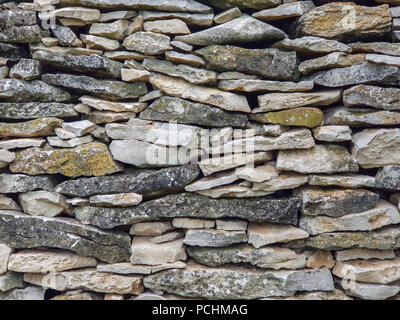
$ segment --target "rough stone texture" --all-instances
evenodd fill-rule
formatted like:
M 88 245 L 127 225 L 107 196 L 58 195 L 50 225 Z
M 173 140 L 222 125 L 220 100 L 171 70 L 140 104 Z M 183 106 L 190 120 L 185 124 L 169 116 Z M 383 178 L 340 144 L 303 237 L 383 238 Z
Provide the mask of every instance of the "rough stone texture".
M 394 191 L 400 190 L 400 166 L 386 166 L 384 167 L 379 169 L 377 174 L 375 178 L 376 180 L 376 184 L 374 185 L 378 188 L 381 188 L 389 190 Z
M 278 42 L 274 44 L 274 47 L 285 50 L 295 50 L 297 53 L 305 55 L 311 54 L 326 54 L 334 52 L 351 52 L 351 48 L 344 44 L 334 40 L 327 40 L 322 38 L 316 37 L 305 37 L 294 39 L 285 39 Z
M 42 190 L 40 191 L 31 191 L 24 193 L 19 194 L 19 201 L 24 212 L 30 215 L 41 216 L 54 217 L 63 213 L 71 213 L 71 207 L 66 203 L 67 198 L 64 196 L 57 193 Z
M 223 230 L 203 229 L 198 230 L 188 230 L 185 236 L 184 243 L 189 246 L 212 247 L 224 247 L 239 243 L 245 242 L 248 240 L 245 232 L 241 231 L 227 231 Z
M 78 115 L 74 108 L 75 105 L 71 104 L 59 103 L 54 103 L 27 102 L 25 103 L 0 103 L 0 119 L 21 120 L 36 119 L 45 117 L 52 118 L 50 117 L 66 118 L 73 117 Z
M 52 191 L 57 183 L 56 179 L 52 176 L 46 175 L 31 176 L 22 174 L 12 174 L 2 173 L 0 176 L 0 193 L 16 193 L 36 190 L 41 189 Z
M 0 137 L 37 137 L 50 135 L 54 135 L 54 129 L 62 124 L 62 120 L 55 118 L 41 118 L 39 119 L 33 120 L 25 122 L 12 123 L 0 122 Z

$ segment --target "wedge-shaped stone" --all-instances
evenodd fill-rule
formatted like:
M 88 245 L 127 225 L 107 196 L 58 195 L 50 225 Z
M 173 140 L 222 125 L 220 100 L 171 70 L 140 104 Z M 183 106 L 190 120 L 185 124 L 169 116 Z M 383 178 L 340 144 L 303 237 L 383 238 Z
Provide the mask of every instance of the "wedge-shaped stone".
M 299 70 L 302 74 L 307 75 L 313 72 L 318 71 L 335 68 L 341 68 L 348 67 L 361 64 L 365 62 L 365 54 L 347 54 L 343 52 L 334 52 L 327 55 L 313 59 L 308 60 L 301 62 L 299 66 Z
M 96 225 L 102 228 L 109 229 L 119 225 L 128 225 L 141 220 L 147 220 L 161 217 L 166 218 L 177 218 L 181 217 L 213 219 L 226 217 L 246 219 L 250 221 L 290 224 L 297 223 L 297 212 L 301 204 L 299 198 L 287 198 L 277 199 L 266 197 L 243 199 L 211 199 L 207 197 L 190 193 L 182 193 L 180 194 L 170 195 L 157 199 L 144 202 L 134 207 L 124 208 L 75 207 L 74 210 L 75 217 L 83 223 Z
M 377 64 L 381 64 L 386 65 L 400 67 L 400 57 L 396 57 L 388 55 L 370 54 L 366 54 L 366 61 Z
M 128 234 L 120 231 L 104 231 L 94 227 L 89 226 L 85 226 L 73 219 L 67 218 L 54 218 L 34 216 L 27 215 L 13 211 L 2 210 L 0 213 L 0 231 L 2 242 L 6 244 L 10 247 L 19 249 L 28 248 L 49 247 L 70 250 L 82 256 L 94 257 L 109 263 L 128 261 L 130 256 L 130 238 Z
M 89 200 L 90 204 L 99 206 L 112 207 L 124 207 L 133 206 L 139 204 L 142 200 L 142 196 L 138 194 L 134 193 L 125 193 L 121 194 L 103 195 L 92 196 Z
M 253 136 L 253 137 L 240 139 L 240 138 L 229 141 L 221 146 L 210 148 L 209 153 L 212 154 L 230 154 L 244 152 L 279 150 L 296 149 L 307 149 L 313 147 L 315 144 L 310 131 L 307 129 L 301 128 L 303 129 L 295 129 L 287 131 L 276 137 Z
M 242 15 L 241 11 L 238 7 L 234 7 L 226 10 L 218 14 L 214 17 L 214 22 L 218 24 L 220 24 L 225 23 L 241 16 Z
M 165 233 L 174 229 L 170 221 L 163 221 L 159 222 L 155 221 L 156 222 L 142 222 L 136 223 L 131 226 L 130 233 L 131 235 L 140 236 L 159 236 L 165 234 Z
M 374 83 L 386 85 L 398 85 L 400 77 L 400 73 L 399 68 L 391 66 L 373 64 L 365 61 L 364 63 L 344 68 L 337 68 L 326 71 L 320 71 L 308 77 L 307 79 L 314 81 L 315 84 L 321 85 L 327 87 L 339 87 L 351 85 Z
M 50 146 L 56 147 L 67 148 L 73 148 L 75 147 L 83 144 L 92 142 L 93 140 L 92 136 L 88 135 L 88 136 L 74 138 L 69 140 L 63 140 L 57 137 L 47 137 L 47 142 L 48 142 Z
M 19 120 L 32 119 L 52 117 L 65 118 L 74 117 L 78 115 L 74 108 L 75 106 L 74 104 L 52 103 L 28 102 L 24 103 L 0 103 L 0 119 L 6 119 Z
M 150 274 L 152 270 L 151 271 L 151 266 L 139 265 L 134 265 L 129 262 L 121 262 L 123 263 L 109 264 L 99 264 L 96 269 L 99 272 L 104 272 L 118 274 Z
M 254 183 L 252 190 L 255 191 L 262 191 L 273 192 L 281 190 L 287 190 L 296 188 L 307 183 L 308 181 L 308 176 L 299 174 L 291 173 L 284 173 L 273 179 L 264 182 L 258 183 Z
M 209 69 L 221 72 L 228 71 L 236 71 L 251 74 L 258 75 L 264 78 L 280 80 L 297 80 L 298 76 L 298 72 L 297 68 L 298 62 L 296 53 L 292 51 L 289 52 L 271 48 L 269 49 L 247 49 L 228 45 L 224 46 L 220 45 L 212 45 L 196 51 L 199 55 L 203 57 L 207 64 L 206 67 Z
M 157 72 L 171 76 L 181 78 L 191 83 L 196 84 L 211 84 L 216 83 L 217 79 L 217 73 L 210 71 L 196 68 L 188 66 L 184 64 L 176 65 L 171 62 L 162 60 L 154 59 L 145 59 L 141 65 L 148 70 L 152 71 Z
M 344 250 L 338 251 L 336 253 L 336 260 L 339 261 L 346 261 L 360 259 L 367 260 L 376 259 L 383 260 L 388 259 L 392 259 L 396 258 L 396 254 L 395 254 L 394 250 L 384 250 L 362 249 L 346 249 L 348 250 Z
M 3 210 L 14 210 L 18 211 L 22 210 L 20 208 L 14 200 L 5 196 L 6 195 L 2 194 L 0 196 L 0 209 Z M 1 254 L 0 252 L 0 256 L 1 258 Z M 1 244 L 0 246 L 1 248 Z M 0 272 L 1 274 L 1 270 Z
M 55 118 L 42 118 L 38 119 L 24 122 L 10 123 L 0 122 L 0 137 L 35 137 L 53 135 L 55 128 L 61 126 L 63 121 L 59 119 Z
M 110 153 L 106 145 L 99 142 L 94 142 L 82 145 L 75 148 L 57 149 L 50 149 L 30 148 L 18 153 L 15 160 L 10 167 L 11 171 L 17 173 L 27 173 L 33 175 L 49 173 L 54 174 L 59 173 L 69 177 L 88 176 L 100 176 L 117 172 L 122 170 L 122 167 L 115 162 Z
M 82 289 L 96 292 L 124 294 L 138 294 L 143 291 L 142 278 L 138 276 L 134 276 L 120 275 L 108 273 L 98 272 L 93 268 L 80 269 L 82 270 L 58 272 L 47 275 L 43 275 L 31 273 L 26 273 L 24 276 L 24 281 L 40 286 L 43 285 L 58 291 L 73 290 L 77 290 Z M 53 277 L 56 281 L 51 281 Z
M 247 234 L 243 231 L 231 231 L 208 229 L 197 229 L 195 230 L 188 230 L 185 236 L 184 243 L 189 246 L 210 247 L 224 247 L 239 243 L 247 242 Z
M 259 248 L 266 245 L 276 243 L 289 242 L 293 240 L 308 238 L 309 234 L 305 231 L 295 227 L 291 226 L 275 224 L 267 223 L 250 223 L 248 227 L 248 242 L 254 246 L 255 248 Z
M 151 242 L 149 237 L 134 237 L 132 244 L 132 255 L 130 261 L 133 264 L 158 265 L 162 264 L 175 262 L 179 260 L 186 260 L 187 258 L 186 252 L 183 243 L 183 239 L 173 241 L 165 243 L 157 244 Z
M 306 150 L 283 150 L 279 151 L 276 165 L 278 170 L 285 170 L 294 171 L 302 173 L 325 173 L 348 172 L 357 172 L 359 168 L 356 159 L 351 156 L 346 148 L 336 145 L 315 145 L 314 147 Z
M 287 92 L 308 91 L 312 90 L 314 85 L 312 81 L 290 82 L 281 82 L 268 80 L 246 79 L 241 79 L 237 80 L 223 80 L 219 81 L 218 86 L 221 90 L 230 91 L 255 92 Z
M 40 189 L 52 191 L 56 185 L 57 182 L 55 178 L 51 176 L 32 176 L 20 174 L 12 174 L 2 173 L 0 176 L 0 193 L 17 193 L 36 190 Z
M 335 186 L 347 188 L 373 187 L 375 186 L 375 178 L 367 175 L 352 174 L 350 173 L 348 174 L 321 175 L 315 174 L 309 175 L 308 184 L 315 186 Z
M 179 63 L 191 65 L 194 67 L 200 67 L 205 66 L 205 61 L 200 57 L 196 55 L 192 54 L 187 54 L 179 53 L 175 51 L 169 51 L 165 53 L 165 56 L 167 60 L 175 63 Z
M 266 9 L 262 11 L 254 13 L 252 16 L 260 20 L 265 21 L 272 21 L 290 18 L 302 16 L 306 12 L 315 7 L 312 1 L 302 1 L 300 2 L 296 2 L 283 4 L 275 8 L 270 9 Z
M 210 104 L 225 110 L 229 111 L 250 112 L 251 110 L 245 96 L 235 94 L 208 87 L 195 85 L 184 80 L 160 75 L 153 75 L 150 79 L 151 84 L 152 84 L 169 95 L 185 99 L 189 99 L 198 102 Z
M 334 40 L 328 40 L 317 37 L 307 36 L 302 38 L 290 39 L 285 39 L 278 42 L 273 45 L 273 47 L 284 50 L 295 50 L 299 54 L 303 55 L 322 54 L 326 54 L 334 52 L 351 52 L 352 50 L 349 46 Z
M 39 191 L 31 191 L 24 193 L 20 193 L 18 198 L 24 212 L 30 215 L 38 216 L 42 216 L 53 217 L 59 215 L 63 213 L 71 213 L 71 209 L 70 205 L 66 203 L 67 198 L 64 196 L 54 192 L 45 191 L 44 189 Z
M 68 252 L 54 251 L 22 250 L 11 255 L 8 264 L 8 269 L 12 271 L 24 273 L 40 273 L 45 274 L 49 272 L 56 272 L 79 268 L 89 267 L 98 265 L 97 264 L 96 258 L 79 256 Z
M 73 47 L 66 47 L 56 46 L 46 47 L 45 45 L 41 44 L 31 44 L 29 47 L 32 53 L 39 50 L 42 50 L 54 53 L 61 53 L 77 55 L 91 55 L 93 54 L 102 55 L 103 52 L 101 50 L 97 50 L 85 48 Z
M 155 55 L 163 53 L 167 51 L 172 50 L 170 43 L 170 39 L 168 36 L 156 33 L 139 31 L 124 39 L 123 46 L 129 50 L 138 52 L 147 55 Z
M 346 280 L 342 280 L 342 287 L 345 287 L 345 293 L 350 296 L 363 299 L 364 300 L 385 300 L 396 295 L 400 292 L 400 287 L 395 285 L 393 286 L 376 284 L 364 283 L 354 281 L 351 285 L 346 285 Z
M 341 217 L 335 218 L 319 216 L 317 217 L 312 217 L 308 216 L 300 218 L 300 227 L 311 235 L 315 235 L 323 233 L 338 231 L 368 231 L 380 228 L 387 225 L 400 223 L 400 214 L 398 209 L 393 205 L 383 200 L 380 200 L 375 208 L 359 213 L 347 214 Z
M 214 13 L 199 13 L 177 12 L 160 11 L 144 10 L 140 10 L 140 14 L 144 21 L 150 21 L 166 19 L 179 19 L 185 22 L 186 24 L 191 25 L 206 27 L 210 27 L 213 23 Z
M 323 121 L 324 116 L 321 110 L 317 108 L 305 107 L 297 108 L 267 113 L 253 114 L 250 115 L 250 119 L 257 122 L 278 124 L 288 126 L 298 126 L 312 128 L 319 126 Z
M 223 185 L 229 184 L 239 179 L 239 178 L 234 171 L 230 171 L 226 172 L 220 173 L 214 175 L 208 176 L 196 181 L 189 185 L 185 187 L 185 191 L 192 192 L 202 190 L 206 190 Z
M 271 180 L 277 178 L 279 174 L 275 166 L 275 163 L 271 162 L 266 164 L 255 167 L 251 165 L 238 168 L 236 168 L 235 173 L 239 178 L 248 181 L 258 183 Z
M 376 178 L 376 183 L 375 187 L 384 189 L 392 191 L 396 191 L 400 190 L 400 166 L 386 166 L 384 167 L 379 169 L 375 178 Z
M 334 285 L 330 271 L 326 269 L 316 270 L 288 271 L 275 271 L 253 270 L 237 267 L 214 268 L 191 264 L 187 268 L 180 270 L 169 270 L 145 277 L 144 282 L 145 287 L 153 290 L 158 289 L 182 296 L 193 298 L 224 299 L 252 299 L 273 296 L 291 296 L 298 291 L 333 291 Z M 210 281 L 214 284 L 210 287 Z
M 372 168 L 381 167 L 387 165 L 400 165 L 400 153 L 398 152 L 400 144 L 400 129 L 367 129 L 353 135 L 353 146 L 352 153 L 362 168 Z
M 96 36 L 90 35 L 81 35 L 82 40 L 86 45 L 87 48 L 91 50 L 98 50 L 111 51 L 118 50 L 121 46 L 121 44 L 116 40 L 110 39 L 103 37 Z M 113 55 L 113 52 L 109 53 Z
M 38 80 L 36 80 L 29 82 L 23 80 L 15 79 L 0 79 L 0 101 L 15 102 L 62 102 L 69 101 L 71 97 L 69 93 L 46 83 Z
M 258 249 L 248 245 L 237 245 L 233 246 L 218 248 L 213 248 L 209 247 L 205 248 L 199 247 L 189 247 L 188 252 L 189 256 L 195 259 L 199 263 L 209 266 L 217 266 L 234 263 L 236 264 L 243 263 L 249 263 L 258 267 L 277 270 L 282 269 L 301 269 L 305 267 L 306 261 L 306 256 L 301 254 L 297 254 L 293 251 L 285 248 L 271 247 L 265 247 Z
M 373 107 L 378 109 L 393 110 L 400 110 L 400 89 L 396 88 L 386 88 L 374 86 L 366 85 L 359 85 L 346 90 L 343 93 L 343 101 L 345 106 L 368 106 Z
M 340 217 L 347 214 L 363 212 L 372 209 L 374 209 L 377 204 L 379 199 L 379 195 L 370 191 L 363 189 L 335 189 L 333 188 L 325 189 L 314 187 L 305 187 L 295 191 L 294 194 L 302 199 L 302 206 L 301 210 L 303 215 L 308 215 L 312 216 L 323 215 L 334 217 Z
M 57 54 L 44 51 L 37 51 L 31 56 L 35 59 L 39 61 L 43 64 L 62 69 L 81 73 L 90 74 L 101 77 L 105 77 L 120 78 L 123 64 L 97 55 L 89 55 L 91 56 L 81 55 Z
M 392 23 L 392 18 L 389 10 L 389 6 L 385 5 L 373 7 L 360 6 L 353 3 L 346 3 L 334 2 L 319 6 L 305 13 L 300 19 L 297 26 L 298 34 L 305 35 L 317 36 L 325 38 L 341 40 L 366 39 L 370 38 L 375 39 L 386 34 L 390 31 Z
M 327 106 L 337 102 L 341 99 L 341 90 L 327 90 L 325 91 L 318 91 L 307 93 L 294 92 L 292 93 L 271 93 L 264 95 L 258 97 L 259 104 L 259 108 L 253 109 L 252 111 L 253 113 L 270 111 L 294 108 L 300 107 L 321 106 Z
M 175 121 L 182 124 L 190 124 L 214 127 L 223 127 L 227 126 L 240 127 L 244 127 L 248 121 L 247 116 L 239 113 L 230 113 L 218 108 L 203 104 L 193 102 L 179 98 L 165 96 L 156 100 L 148 107 L 140 113 L 139 118 L 147 120 L 169 121 L 167 122 Z
M 212 12 L 211 8 L 198 2 L 191 0 L 179 0 L 172 2 L 166 2 L 162 0 L 101 0 L 103 1 L 95 0 L 61 0 L 61 4 L 72 5 L 80 5 L 89 7 L 93 7 L 107 9 L 113 9 L 116 7 L 120 8 L 133 9 L 151 9 L 163 11 L 189 12 L 204 13 Z
M 148 105 L 144 103 L 134 102 L 119 102 L 109 101 L 89 96 L 81 96 L 80 99 L 82 103 L 87 105 L 98 110 L 103 111 L 103 110 L 117 112 L 133 112 L 135 113 L 143 111 Z
M 284 39 L 287 35 L 282 31 L 270 25 L 260 21 L 247 15 L 242 15 L 242 16 L 228 22 L 190 35 L 178 36 L 175 39 L 189 44 L 202 46 L 233 43 L 246 43 L 264 41 L 271 41 Z
M 357 42 L 355 43 L 350 43 L 349 45 L 355 53 L 373 53 L 390 55 L 395 56 L 400 56 L 400 44 L 398 43 L 382 42 L 369 42 L 367 43 Z
M 199 168 L 195 165 L 185 165 L 187 166 L 174 167 L 157 170 L 134 170 L 121 174 L 110 176 L 87 178 L 82 178 L 63 182 L 56 187 L 56 191 L 71 196 L 85 197 L 94 195 L 114 193 L 123 193 L 134 192 L 140 194 L 154 194 L 152 195 L 167 193 L 182 189 L 187 185 L 196 180 L 199 175 Z M 1 183 L 0 186 L 1 191 Z
M 147 88 L 145 82 L 126 83 L 118 81 L 100 80 L 85 76 L 81 76 L 65 74 L 46 74 L 42 76 L 42 80 L 47 83 L 62 87 L 80 93 L 91 94 L 105 99 L 118 100 L 132 99 L 147 93 Z
M 333 270 L 333 274 L 341 278 L 345 277 L 348 270 L 353 273 L 355 277 L 358 282 L 364 282 L 382 284 L 387 284 L 396 281 L 400 279 L 400 259 L 396 259 L 392 260 L 370 261 L 360 260 L 356 260 L 345 262 L 338 262 Z

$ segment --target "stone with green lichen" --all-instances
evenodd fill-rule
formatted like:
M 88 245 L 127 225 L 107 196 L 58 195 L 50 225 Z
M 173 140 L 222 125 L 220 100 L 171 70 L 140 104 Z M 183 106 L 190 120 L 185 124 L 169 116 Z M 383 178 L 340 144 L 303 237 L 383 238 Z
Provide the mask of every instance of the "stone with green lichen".
M 54 129 L 61 126 L 64 121 L 56 118 L 42 118 L 38 119 L 24 122 L 13 123 L 0 122 L 0 137 L 36 137 L 43 136 L 54 135 Z
M 29 102 L 24 103 L 0 103 L 0 119 L 10 119 L 17 120 L 30 119 L 34 119 L 48 117 L 54 117 L 65 118 L 74 117 L 78 115 L 78 114 L 74 108 L 76 106 L 73 104 L 58 103 L 56 102 L 49 103 Z
M 261 114 L 251 114 L 250 119 L 258 122 L 265 123 L 269 123 L 285 125 L 290 126 L 303 126 L 311 128 L 317 127 L 322 123 L 323 119 L 323 114 L 321 110 L 317 108 L 304 107 L 302 108 L 298 108 L 287 110 L 280 111 L 276 112 L 272 112 Z
M 23 279 L 23 274 L 19 273 L 12 272 L 8 272 L 0 276 L 0 292 L 5 292 L 14 289 L 19 288 L 23 288 L 25 287 Z

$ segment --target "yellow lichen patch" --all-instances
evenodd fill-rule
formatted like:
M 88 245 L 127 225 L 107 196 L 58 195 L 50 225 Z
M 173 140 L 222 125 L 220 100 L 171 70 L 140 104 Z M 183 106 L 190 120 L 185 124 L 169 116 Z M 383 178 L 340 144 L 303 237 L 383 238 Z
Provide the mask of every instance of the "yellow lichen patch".
M 43 136 L 54 135 L 54 129 L 61 126 L 64 121 L 56 118 L 43 118 L 39 119 L 17 123 L 0 123 L 0 138 L 5 137 L 34 137 Z
M 18 153 L 15 160 L 10 167 L 10 171 L 18 173 L 27 173 L 33 175 L 49 173 L 54 174 L 59 173 L 69 177 L 88 176 L 100 176 L 117 172 L 122 170 L 122 167 L 117 164 L 113 159 L 106 145 L 98 142 L 94 142 L 79 146 L 75 148 L 55 149 L 51 149 L 47 150 L 39 148 L 30 148 Z

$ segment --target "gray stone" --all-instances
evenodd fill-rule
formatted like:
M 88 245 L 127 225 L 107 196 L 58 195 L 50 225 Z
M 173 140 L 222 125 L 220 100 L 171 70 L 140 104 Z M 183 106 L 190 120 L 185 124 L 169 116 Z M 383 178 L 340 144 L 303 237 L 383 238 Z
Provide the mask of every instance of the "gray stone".
M 252 16 L 260 20 L 265 21 L 272 21 L 291 18 L 302 16 L 306 12 L 315 7 L 312 1 L 300 1 L 298 2 L 285 3 L 275 8 L 262 10 L 262 11 L 254 13 Z
M 147 55 L 155 55 L 163 53 L 166 51 L 172 50 L 170 43 L 170 39 L 168 36 L 160 34 L 149 32 L 145 32 L 139 31 L 124 39 L 123 46 L 129 50 L 138 52 Z
M 177 123 L 198 125 L 214 127 L 222 127 L 227 126 L 240 127 L 244 127 L 248 121 L 246 115 L 235 113 L 229 113 L 219 108 L 200 103 L 196 103 L 176 97 L 170 97 L 166 96 L 158 99 L 150 105 L 150 106 L 140 113 L 139 118 L 147 120 L 170 121 L 176 121 Z
M 23 80 L 13 79 L 0 79 L 0 100 L 10 102 L 62 102 L 69 101 L 71 97 L 69 93 L 58 88 L 41 81 L 37 80 L 29 82 Z
M 185 22 L 186 24 L 191 25 L 205 27 L 209 27 L 213 24 L 214 13 L 198 13 L 176 12 L 166 12 L 146 10 L 140 10 L 139 14 L 142 16 L 144 21 L 150 21 L 162 19 L 179 19 Z
M 62 87 L 80 93 L 91 94 L 106 99 L 117 100 L 132 99 L 147 93 L 147 88 L 144 82 L 126 83 L 118 81 L 102 80 L 97 79 L 85 76 L 81 76 L 65 74 L 46 74 L 42 76 L 42 80 L 47 83 Z
M 25 287 L 22 274 L 16 273 L 9 271 L 2 275 L 0 275 L 0 292 L 5 292 L 14 289 L 19 288 L 23 288 Z
M 2 173 L 0 176 L 0 193 L 17 193 L 36 190 L 40 189 L 52 191 L 58 182 L 54 176 L 46 175 L 32 176 L 20 174 L 12 174 Z
M 45 292 L 47 290 L 41 287 L 32 286 L 28 286 L 28 287 L 21 289 L 14 289 L 4 293 L 0 293 L 0 300 L 9 300 L 13 301 L 18 300 L 44 300 Z
M 36 51 L 32 56 L 34 59 L 39 60 L 42 64 L 57 68 L 64 70 L 73 71 L 89 75 L 92 74 L 100 77 L 104 77 L 120 78 L 123 64 L 97 55 L 92 55 L 88 56 L 84 55 L 57 54 L 44 51 Z
M 160 217 L 167 218 L 189 217 L 194 218 L 202 218 L 211 219 L 227 217 L 236 218 L 243 218 L 251 221 L 290 224 L 295 224 L 297 221 L 297 212 L 301 204 L 299 198 L 289 198 L 275 199 L 266 197 L 243 199 L 211 199 L 205 196 L 188 193 L 180 193 L 182 194 L 171 195 L 141 203 L 137 206 L 129 208 L 110 208 L 88 207 L 75 207 L 74 210 L 75 217 L 83 223 L 96 225 L 102 228 L 109 229 L 119 225 L 128 225 L 141 220 L 149 220 Z
M 297 254 L 293 251 L 285 248 L 271 247 L 265 247 L 257 249 L 249 245 L 243 244 L 245 245 L 237 245 L 219 248 L 213 248 L 209 247 L 205 248 L 199 247 L 188 247 L 188 255 L 197 261 L 197 262 L 207 266 L 219 266 L 233 263 L 237 264 L 242 263 L 249 263 L 258 267 L 262 268 L 278 270 L 281 269 L 300 269 L 305 268 L 306 262 L 306 256 L 302 254 Z
M 369 42 L 367 43 L 357 42 L 355 43 L 351 43 L 348 45 L 352 48 L 353 52 L 364 53 L 374 53 L 390 55 L 396 56 L 400 56 L 400 44 L 398 43 L 382 42 Z
M 226 171 L 228 172 L 216 173 L 218 174 L 208 176 L 196 181 L 189 185 L 185 187 L 185 191 L 192 192 L 198 191 L 201 190 L 206 190 L 223 185 L 226 185 L 234 182 L 240 178 L 235 174 L 235 171 Z
M 386 166 L 384 167 L 379 169 L 375 178 L 376 182 L 375 186 L 376 188 L 380 188 L 392 191 L 400 191 L 400 166 Z
M 55 189 L 57 192 L 71 196 L 85 197 L 94 195 L 116 193 L 125 193 L 132 192 L 144 195 L 154 195 L 173 192 L 183 189 L 187 185 L 196 180 L 199 175 L 199 169 L 197 165 L 188 165 L 177 167 L 165 168 L 158 170 L 133 170 L 124 173 L 111 176 L 84 178 L 66 181 L 58 185 Z M 0 183 L 0 191 L 1 185 L 5 185 Z
M 165 55 L 166 59 L 172 62 L 179 63 L 181 63 L 191 65 L 195 67 L 205 66 L 205 61 L 200 57 L 196 55 L 192 54 L 187 54 L 179 53 L 175 51 L 169 51 L 165 53 Z
M 314 138 L 320 141 L 333 142 L 337 142 L 350 141 L 352 138 L 352 132 L 351 128 L 347 125 L 331 125 L 329 126 L 321 126 L 313 129 L 313 134 Z
M 9 43 L 1 43 L 0 41 L 0 53 L 2 57 L 7 58 L 8 58 L 13 61 L 19 60 L 21 58 L 28 58 L 29 56 L 28 51 L 24 45 L 13 44 Z
M 287 92 L 308 91 L 313 89 L 314 85 L 312 81 L 291 82 L 273 81 L 269 80 L 247 79 L 237 79 L 233 80 L 223 80 L 219 81 L 218 86 L 221 90 L 232 91 L 255 92 Z
M 261 10 L 263 9 L 275 7 L 281 4 L 282 0 L 227 0 L 229 1 L 223 0 L 201 0 L 207 3 L 211 6 L 220 9 L 228 9 L 234 7 L 238 7 L 241 9 L 248 9 Z
M 80 255 L 98 258 L 99 260 L 111 263 L 124 261 L 128 261 L 130 256 L 130 238 L 128 234 L 120 231 L 104 231 L 94 227 L 89 226 L 85 226 L 73 219 L 67 218 L 54 218 L 35 216 L 30 216 L 13 211 L 2 210 L 0 213 L 0 234 L 3 242 L 12 248 L 20 249 L 25 248 L 50 247 L 70 250 Z
M 234 7 L 226 10 L 220 13 L 214 17 L 214 22 L 218 24 L 220 24 L 225 23 L 241 16 L 242 14 L 239 8 L 238 7 Z
M 180 41 L 193 45 L 198 45 L 203 46 L 219 44 L 238 43 L 245 43 L 263 41 L 270 41 L 283 39 L 288 36 L 281 30 L 260 21 L 247 15 L 242 15 L 242 16 L 228 22 L 193 34 L 181 36 L 178 36 L 174 39 Z
M 342 279 L 342 286 L 346 294 L 353 297 L 360 298 L 364 300 L 386 300 L 386 299 L 394 296 L 400 292 L 400 286 L 394 286 L 386 285 L 363 283 L 353 281 L 351 285 L 346 285 L 348 281 Z
M 22 58 L 20 61 L 11 68 L 9 73 L 9 77 L 12 78 L 20 79 L 29 81 L 34 79 L 40 76 L 40 62 L 36 60 Z
M 281 80 L 296 80 L 298 77 L 298 62 L 296 52 L 292 51 L 287 52 L 272 48 L 264 49 L 247 49 L 228 45 L 224 46 L 216 45 L 212 45 L 196 51 L 199 55 L 203 57 L 207 64 L 206 68 L 221 72 L 228 71 L 237 71 L 249 74 L 259 75 L 263 78 Z
M 63 26 L 56 25 L 51 27 L 52 32 L 55 37 L 57 38 L 61 45 L 65 46 L 82 47 L 82 42 L 78 39 L 76 35 L 72 30 L 71 28 Z
M 25 102 L 27 103 L 0 103 L 0 119 L 24 120 L 41 118 L 46 117 L 68 118 L 77 116 L 79 114 L 74 110 L 75 105 L 73 104 L 55 103 Z
M 184 243 L 189 246 L 212 247 L 224 247 L 239 243 L 247 242 L 247 237 L 246 232 L 242 231 L 231 231 L 208 229 L 198 229 L 194 230 L 188 230 L 184 239 Z
M 235 267 L 217 268 L 204 267 L 197 265 L 191 265 L 186 268 L 181 270 L 174 269 L 161 272 L 144 278 L 144 287 L 151 289 L 158 289 L 182 296 L 193 298 L 220 299 L 252 299 L 273 296 L 290 296 L 299 291 L 333 291 L 334 285 L 330 271 L 326 269 L 316 270 L 294 271 L 261 271 Z M 212 286 L 209 285 L 211 280 Z
M 336 256 L 336 260 L 339 261 L 346 261 L 358 259 L 366 260 L 375 259 L 383 260 L 388 259 L 392 259 L 396 258 L 396 254 L 395 254 L 394 250 L 384 250 L 362 249 L 346 249 L 348 250 L 343 250 L 335 252 Z
M 316 186 L 336 186 L 348 188 L 373 187 L 375 186 L 375 178 L 367 175 L 352 174 L 350 173 L 348 174 L 321 175 L 315 174 L 309 175 L 308 184 Z

